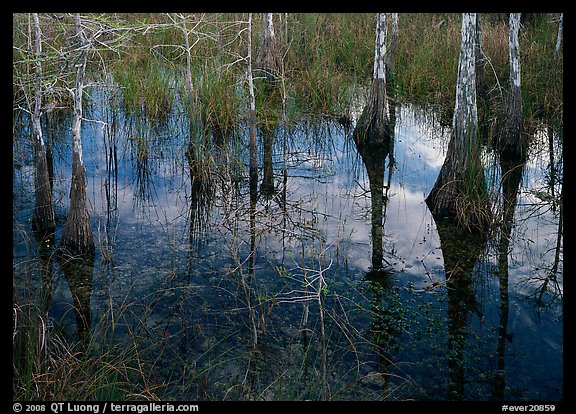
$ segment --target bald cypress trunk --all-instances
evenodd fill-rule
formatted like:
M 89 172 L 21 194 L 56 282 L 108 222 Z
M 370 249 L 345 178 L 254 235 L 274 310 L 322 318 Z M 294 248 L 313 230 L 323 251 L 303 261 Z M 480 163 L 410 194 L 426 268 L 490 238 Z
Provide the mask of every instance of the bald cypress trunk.
M 259 47 L 258 54 L 255 63 L 255 68 L 264 72 L 266 77 L 269 81 L 274 80 L 280 67 L 280 57 L 277 50 L 276 38 L 275 35 L 273 21 L 273 13 L 265 13 L 263 17 L 263 29 L 261 41 Z
M 70 195 L 70 207 L 68 217 L 64 227 L 60 244 L 61 248 L 71 255 L 93 256 L 95 251 L 91 222 L 87 203 L 85 169 L 82 157 L 81 125 L 82 121 L 82 101 L 85 70 L 87 58 L 86 46 L 88 42 L 85 37 L 81 26 L 80 17 L 77 13 L 74 18 L 75 26 L 75 35 L 80 43 L 80 53 L 76 76 L 76 84 L 73 96 L 74 111 L 72 125 L 72 177 Z
M 371 199 L 371 214 L 372 264 L 372 270 L 376 271 L 382 269 L 384 260 L 382 248 L 383 234 L 383 208 L 385 201 L 383 192 L 384 184 L 385 160 L 391 150 L 393 126 L 389 122 L 386 84 L 386 39 L 387 33 L 385 13 L 378 13 L 376 21 L 376 34 L 373 75 L 369 97 L 353 133 L 353 137 L 359 153 L 366 167 L 369 180 Z
M 35 206 L 32 218 L 32 228 L 40 240 L 45 240 L 51 237 L 55 231 L 55 219 L 53 205 L 53 201 L 47 159 L 47 152 L 45 147 L 41 125 L 42 87 L 42 73 L 41 56 L 42 52 L 41 33 L 38 15 L 35 13 L 32 14 L 35 40 L 34 52 L 35 56 L 35 95 L 33 112 L 32 117 L 32 129 L 36 159 L 35 180 Z
M 509 84 L 510 89 L 505 121 L 501 134 L 499 146 L 500 157 L 505 160 L 520 160 L 526 157 L 528 144 L 527 140 L 527 136 L 524 132 L 522 110 L 521 79 L 520 50 L 518 36 L 521 14 L 519 13 L 511 13 L 509 17 L 509 65 L 510 69 Z
M 481 156 L 481 146 L 478 139 L 478 126 L 476 96 L 476 51 L 475 42 L 477 38 L 476 13 L 465 13 L 462 17 L 462 35 L 456 92 L 456 100 L 453 118 L 453 126 L 446 158 L 435 183 L 426 200 L 428 206 L 433 215 L 455 219 L 461 229 L 483 228 L 487 223 L 489 216 L 489 207 L 486 195 L 487 191 Z
M 375 54 L 373 75 L 369 97 L 366 105 L 361 115 L 358 120 L 353 136 L 357 146 L 361 151 L 365 146 L 389 141 L 387 102 L 386 79 L 386 36 L 387 32 L 386 23 L 386 13 L 379 13 L 377 16 Z M 387 153 L 383 153 L 383 157 L 386 157 Z

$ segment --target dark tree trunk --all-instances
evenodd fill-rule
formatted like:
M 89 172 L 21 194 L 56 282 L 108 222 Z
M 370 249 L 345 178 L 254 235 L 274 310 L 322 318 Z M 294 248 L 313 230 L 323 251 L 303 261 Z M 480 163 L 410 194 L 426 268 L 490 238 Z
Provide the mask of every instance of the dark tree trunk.
M 505 121 L 501 134 L 499 142 L 499 151 L 501 159 L 508 160 L 520 160 L 525 158 L 528 148 L 528 138 L 524 131 L 522 109 L 521 80 L 520 54 L 518 37 L 521 13 L 511 13 L 509 20 L 509 49 L 510 83 L 510 90 Z
M 80 342 L 81 350 L 85 351 L 88 347 L 90 339 L 91 321 L 91 297 L 93 282 L 93 270 L 94 262 L 93 257 L 87 260 L 80 258 L 73 258 L 73 259 L 63 262 L 62 267 L 65 276 L 68 282 L 73 301 L 73 305 L 77 328 L 78 335 Z
M 480 155 L 481 147 L 478 138 L 478 124 L 477 115 L 475 71 L 476 61 L 476 14 L 464 13 L 462 19 L 462 36 L 456 92 L 456 101 L 453 119 L 453 126 L 446 157 L 433 188 L 427 197 L 426 202 L 432 214 L 441 217 L 447 217 L 456 221 L 461 229 L 471 230 L 477 228 L 484 229 L 489 221 L 490 214 L 485 177 Z
M 74 36 L 79 39 L 81 48 L 76 77 L 76 87 L 74 93 L 74 114 L 72 126 L 72 148 L 73 152 L 72 163 L 72 177 L 70 195 L 70 208 L 67 220 L 64 226 L 60 245 L 65 252 L 70 255 L 74 255 L 93 257 L 95 250 L 90 216 L 87 203 L 85 169 L 82 157 L 81 125 L 82 119 L 82 98 L 84 83 L 84 78 L 87 55 L 86 48 L 87 42 L 82 29 L 79 15 L 77 13 L 75 19 L 76 32 Z
M 46 159 L 48 171 L 49 181 L 51 188 L 53 188 L 54 176 L 53 150 L 54 144 L 54 137 L 55 133 L 54 130 L 55 126 L 52 118 L 54 114 L 47 112 L 45 118 L 46 144 Z
M 265 125 L 262 130 L 263 140 L 263 179 L 260 188 L 261 194 L 268 197 L 273 195 L 275 191 L 273 163 L 273 152 L 274 132 L 274 128 L 271 126 Z
M 42 67 L 40 59 L 42 52 L 41 33 L 38 14 L 32 13 L 35 39 L 35 95 L 33 112 L 32 117 L 32 127 L 36 161 L 35 178 L 35 206 L 32 218 L 32 228 L 37 237 L 42 241 L 49 240 L 53 235 L 55 231 L 55 220 L 52 193 L 52 188 L 50 182 L 46 148 L 44 144 L 41 123 L 42 90 L 41 86 L 42 76 Z
M 495 400 L 502 401 L 505 395 L 505 362 L 506 342 L 512 340 L 512 336 L 508 332 L 509 304 L 509 270 L 508 257 L 510 242 L 510 237 L 513 226 L 513 221 L 518 193 L 524 169 L 525 160 L 519 162 L 513 161 L 505 161 L 501 160 L 503 204 L 501 225 L 500 226 L 500 238 L 498 248 L 498 258 L 500 305 L 500 317 L 498 333 L 497 350 L 498 357 L 496 374 L 494 380 L 493 396 Z
M 47 240 L 51 239 L 55 231 L 55 219 L 52 192 L 50 183 L 48 166 L 45 146 L 42 144 L 42 137 L 38 138 L 39 135 L 35 134 L 36 136 L 35 142 L 36 156 L 35 197 L 35 206 L 31 222 L 32 228 L 39 240 Z
M 380 154 L 381 148 L 372 148 L 372 151 L 367 151 L 362 158 L 367 170 L 369 181 L 371 201 L 371 228 L 372 250 L 372 270 L 378 270 L 382 268 L 383 264 L 383 237 L 384 233 L 383 222 L 383 207 L 385 202 L 383 190 L 384 186 L 385 160 L 385 156 Z
M 483 319 L 482 311 L 476 298 L 472 275 L 475 264 L 486 246 L 487 238 L 482 235 L 467 233 L 462 234 L 461 229 L 452 221 L 434 215 L 434 219 L 440 240 L 440 245 L 444 259 L 444 267 L 446 278 L 446 284 L 448 296 L 448 377 L 448 400 L 460 400 L 464 399 L 465 370 L 464 351 L 466 344 L 466 335 L 469 329 L 468 315 L 472 312 L 481 320 Z

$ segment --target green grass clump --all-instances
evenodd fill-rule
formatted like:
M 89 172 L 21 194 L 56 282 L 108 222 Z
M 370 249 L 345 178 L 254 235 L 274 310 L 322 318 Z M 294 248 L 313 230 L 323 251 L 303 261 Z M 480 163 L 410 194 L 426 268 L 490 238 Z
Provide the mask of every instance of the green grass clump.
M 124 110 L 129 114 L 133 116 L 145 116 L 151 119 L 165 120 L 173 110 L 175 102 L 175 89 L 173 79 L 169 68 L 152 59 L 135 59 L 125 64 L 120 66 L 113 74 L 115 82 L 120 86 L 122 92 L 123 106 Z

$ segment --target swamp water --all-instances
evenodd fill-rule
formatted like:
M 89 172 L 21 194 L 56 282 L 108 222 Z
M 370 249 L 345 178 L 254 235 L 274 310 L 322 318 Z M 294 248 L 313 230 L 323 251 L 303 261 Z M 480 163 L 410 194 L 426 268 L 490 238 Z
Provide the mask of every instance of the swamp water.
M 438 227 L 424 201 L 443 163 L 449 135 L 432 117 L 414 106 L 397 107 L 393 170 L 386 168 L 382 254 L 387 272 L 371 272 L 372 258 L 370 185 L 366 168 L 354 145 L 351 131 L 330 120 L 304 121 L 285 129 L 280 125 L 267 132 L 258 129 L 259 179 L 251 187 L 248 178 L 248 126 L 240 126 L 238 137 L 210 146 L 208 174 L 192 182 L 186 154 L 190 133 L 181 128 L 188 122 L 175 115 L 159 127 L 117 117 L 113 123 L 108 112 L 94 109 L 87 118 L 108 122 L 83 122 L 83 151 L 87 174 L 87 190 L 97 250 L 94 265 L 82 271 L 65 272 L 56 260 L 49 260 L 53 248 L 39 249 L 30 229 L 34 197 L 31 146 L 15 139 L 13 189 L 13 275 L 18 298 L 48 296 L 47 307 L 51 326 L 73 342 L 82 336 L 94 353 L 113 344 L 136 344 L 138 363 L 150 384 L 164 385 L 154 391 L 160 398 L 181 400 L 300 399 L 367 400 L 561 400 L 563 396 L 563 366 L 562 255 L 554 270 L 559 210 L 545 195 L 550 174 L 547 130 L 535 135 L 531 157 L 524 168 L 507 255 L 502 255 L 497 232 L 480 245 Z M 67 213 L 71 160 L 69 128 L 63 126 L 54 146 L 54 193 L 58 240 Z M 487 154 L 487 176 L 494 194 L 498 193 L 502 175 L 491 154 Z M 261 184 L 272 166 L 274 188 Z M 493 196 L 494 212 L 502 211 L 502 197 Z M 545 280 L 549 288 L 540 295 Z

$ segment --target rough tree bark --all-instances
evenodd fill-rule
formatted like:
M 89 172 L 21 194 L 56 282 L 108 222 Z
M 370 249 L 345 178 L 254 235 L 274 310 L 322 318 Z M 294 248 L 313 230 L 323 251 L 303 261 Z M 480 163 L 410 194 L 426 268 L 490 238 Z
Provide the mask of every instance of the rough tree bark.
M 441 217 L 445 217 L 456 221 L 461 229 L 484 228 L 489 218 L 489 207 L 486 196 L 486 183 L 480 155 L 481 149 L 478 138 L 478 122 L 477 115 L 475 71 L 476 59 L 476 13 L 464 13 L 462 17 L 461 45 L 456 92 L 456 100 L 453 118 L 451 136 L 446 157 L 433 188 L 427 197 L 426 202 L 432 214 Z
M 509 20 L 509 65 L 510 71 L 509 80 L 510 88 L 505 121 L 501 134 L 499 145 L 499 153 L 501 159 L 510 160 L 520 160 L 525 158 L 528 145 L 527 136 L 524 132 L 522 110 L 521 79 L 520 52 L 518 36 L 520 25 L 521 13 L 510 13 Z
M 386 142 L 389 132 L 387 128 L 388 120 L 387 107 L 386 74 L 385 62 L 386 54 L 386 13 L 377 14 L 375 53 L 373 75 L 370 93 L 367 104 L 358 120 L 353 136 L 356 144 L 360 150 L 365 146 L 370 144 Z M 386 157 L 387 153 L 382 155 Z
M 35 63 L 35 92 L 34 107 L 32 115 L 32 129 L 33 133 L 36 159 L 35 182 L 35 206 L 32 218 L 32 229 L 41 241 L 51 238 L 55 231 L 55 220 L 52 195 L 47 158 L 47 152 L 45 147 L 41 125 L 42 91 L 42 68 L 41 59 L 42 51 L 41 32 L 39 20 L 37 12 L 32 14 L 35 40 L 34 45 Z
M 82 157 L 82 139 L 81 135 L 82 113 L 82 102 L 84 83 L 84 78 L 87 59 L 87 50 L 88 42 L 83 31 L 79 14 L 75 14 L 74 18 L 75 32 L 72 37 L 79 40 L 79 56 L 76 75 L 76 84 L 73 93 L 73 102 L 74 112 L 72 124 L 72 178 L 70 194 L 70 207 L 68 217 L 63 230 L 60 246 L 67 254 L 73 255 L 93 257 L 95 250 L 90 216 L 87 204 L 85 169 Z
M 263 19 L 263 29 L 262 36 L 255 64 L 255 68 L 264 72 L 267 79 L 271 81 L 275 79 L 280 66 L 280 57 L 277 50 L 276 40 L 274 31 L 273 20 L 273 13 L 265 13 Z

